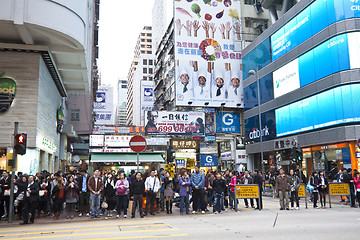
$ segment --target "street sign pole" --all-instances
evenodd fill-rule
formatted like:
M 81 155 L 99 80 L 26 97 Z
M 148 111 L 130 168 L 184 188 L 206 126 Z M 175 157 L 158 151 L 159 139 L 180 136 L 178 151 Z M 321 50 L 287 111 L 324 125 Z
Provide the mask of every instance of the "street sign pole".
M 139 172 L 139 152 L 137 152 L 137 172 Z
M 13 159 L 12 163 L 13 163 L 11 171 L 11 181 L 10 198 L 10 202 L 9 209 L 6 210 L 10 211 L 8 213 L 9 217 L 8 218 L 8 223 L 12 223 L 13 219 L 14 207 L 14 189 L 15 173 L 14 169 L 15 169 L 17 158 L 17 153 L 15 149 L 16 148 L 13 148 Z M 14 126 L 14 134 L 13 139 L 15 139 L 15 136 L 18 134 L 18 127 L 19 123 L 15 121 Z M 14 145 L 15 147 L 15 140 L 14 141 Z M 9 159 L 8 160 L 9 162 Z

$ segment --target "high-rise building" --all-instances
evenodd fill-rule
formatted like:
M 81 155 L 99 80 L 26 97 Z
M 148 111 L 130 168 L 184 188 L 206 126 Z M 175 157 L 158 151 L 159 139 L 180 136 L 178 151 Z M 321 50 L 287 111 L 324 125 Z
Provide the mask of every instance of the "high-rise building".
M 136 46 L 134 52 L 134 58 L 131 64 L 128 75 L 127 103 L 127 125 L 140 125 L 141 114 L 140 97 L 140 82 L 143 80 L 149 81 L 153 81 L 153 74 L 154 56 L 152 50 L 152 31 L 150 26 L 145 26 L 139 35 Z
M 2 108 L 4 104 L 0 101 L 2 111 L 0 115 L 0 146 L 1 152 L 10 153 L 13 143 L 14 122 L 19 122 L 19 132 L 27 133 L 27 150 L 25 156 L 18 156 L 17 170 L 26 173 L 32 174 L 44 169 L 52 172 L 60 169 L 65 170 L 65 166 L 70 164 L 70 155 L 72 143 L 79 140 L 78 134 L 91 132 L 92 107 L 91 103 L 93 86 L 97 86 L 97 69 L 96 65 L 97 51 L 97 22 L 99 18 L 99 0 L 57 1 L 38 0 L 34 1 L 21 1 L 3 0 L 0 6 L 0 72 L 5 72 L 6 79 L 0 78 L 0 84 L 9 81 L 16 84 L 14 95 L 0 96 L 9 98 L 14 101 L 8 110 Z M 0 156 L 0 168 L 6 167 L 6 157 Z M 83 107 L 78 107 L 78 99 L 84 102 Z M 73 111 L 72 106 L 76 106 L 77 112 Z M 83 124 L 75 125 L 83 120 Z
M 153 48 L 155 52 L 160 42 L 166 31 L 173 17 L 173 1 L 165 0 L 155 0 L 152 11 L 152 48 Z
M 353 11 L 359 6 L 357 1 L 333 0 L 329 1 L 315 0 L 301 0 L 243 51 L 243 66 L 245 109 L 245 130 L 246 150 L 249 157 L 250 169 L 261 169 L 264 165 L 265 171 L 275 171 L 281 168 L 287 171 L 296 167 L 309 176 L 315 171 L 328 171 L 332 177 L 342 168 L 360 169 L 358 140 L 360 136 L 360 114 L 358 102 L 360 97 L 359 52 L 360 27 L 357 23 L 360 16 L 358 11 Z M 275 4 L 279 1 L 267 1 Z
M 118 92 L 117 111 L 117 119 L 116 124 L 121 125 L 126 125 L 126 119 L 127 113 L 126 115 L 127 97 L 127 81 L 125 80 L 120 80 L 119 79 L 117 88 Z

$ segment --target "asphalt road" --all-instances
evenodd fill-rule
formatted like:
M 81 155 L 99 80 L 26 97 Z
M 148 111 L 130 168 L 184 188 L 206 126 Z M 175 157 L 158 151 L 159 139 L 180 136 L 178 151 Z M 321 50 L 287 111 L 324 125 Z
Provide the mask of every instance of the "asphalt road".
M 304 201 L 300 210 L 279 211 L 278 199 L 264 198 L 264 209 L 260 211 L 245 207 L 241 200 L 238 212 L 228 211 L 218 214 L 208 213 L 204 215 L 198 214 L 179 216 L 177 207 L 172 215 L 161 214 L 156 216 L 150 216 L 143 219 L 138 218 L 132 219 L 103 219 L 90 220 L 86 217 L 56 221 L 50 218 L 46 219 L 37 219 L 35 224 L 23 226 L 16 224 L 6 224 L 3 220 L 0 224 L 0 239 L 64 239 L 68 240 L 73 239 L 183 239 L 276 239 L 343 239 L 359 239 L 360 233 L 360 208 L 353 208 L 337 204 L 332 208 L 322 209 L 304 208 Z

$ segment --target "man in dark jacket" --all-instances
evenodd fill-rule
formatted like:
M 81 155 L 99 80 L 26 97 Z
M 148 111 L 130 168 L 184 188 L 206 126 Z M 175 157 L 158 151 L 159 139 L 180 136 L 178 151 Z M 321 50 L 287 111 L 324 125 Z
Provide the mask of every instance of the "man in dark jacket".
M 1 189 L 0 194 L 0 204 L 1 202 L 0 218 L 3 217 L 7 217 L 9 211 L 10 193 L 11 183 L 11 179 L 8 172 L 4 171 L 2 174 L 2 177 L 0 181 L 0 185 Z M 4 206 L 6 210 L 7 208 L 7 215 L 4 215 Z
M 88 188 L 88 182 L 90 177 L 83 168 L 80 170 L 81 176 L 78 177 L 79 195 L 79 211 L 80 209 L 79 217 L 80 217 L 84 214 L 88 214 L 89 212 L 89 204 L 90 192 Z
M 34 220 L 38 203 L 39 199 L 39 187 L 38 183 L 34 181 L 34 176 L 30 175 L 28 179 L 28 183 L 26 191 L 24 195 L 24 200 L 23 205 L 24 203 L 23 216 L 23 222 L 20 223 L 21 225 L 26 224 L 28 224 L 29 213 L 31 213 L 31 216 L 30 223 L 34 223 Z
M 261 174 L 258 170 L 255 170 L 254 172 L 253 181 L 254 179 L 254 184 L 257 184 L 259 187 L 259 198 L 256 199 L 257 207 L 254 209 L 261 209 L 263 208 L 262 199 L 262 184 L 263 182 Z
M 350 194 L 350 201 L 351 207 L 355 207 L 355 196 L 354 185 L 354 181 L 352 175 L 352 169 L 350 168 L 348 169 L 343 169 L 343 182 L 349 184 Z
M 137 173 L 133 175 L 135 175 L 136 179 L 133 180 L 130 186 L 130 197 L 133 201 L 133 208 L 128 210 L 130 210 L 133 216 L 130 218 L 135 218 L 135 214 L 136 208 L 137 206 L 139 209 L 139 213 L 141 218 L 143 218 L 144 217 L 143 212 L 143 195 L 145 192 L 145 184 L 143 180 L 142 181 L 142 176 L 140 172 Z
M 214 193 L 214 204 L 213 211 L 216 215 L 216 213 L 221 213 L 222 206 L 221 201 L 224 197 L 224 193 L 226 190 L 226 184 L 225 180 L 221 177 L 221 173 L 219 172 L 216 173 L 216 177 L 212 182 L 212 186 Z

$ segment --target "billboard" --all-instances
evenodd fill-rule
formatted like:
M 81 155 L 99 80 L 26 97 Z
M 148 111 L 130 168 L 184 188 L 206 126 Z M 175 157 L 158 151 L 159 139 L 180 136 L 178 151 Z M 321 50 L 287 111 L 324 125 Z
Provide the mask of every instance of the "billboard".
M 129 142 L 132 137 L 133 136 L 127 136 L 111 135 L 107 135 L 109 136 L 105 136 L 105 144 L 104 142 L 105 147 L 129 147 Z
M 217 128 L 216 129 L 217 133 L 240 133 L 240 117 L 239 113 L 225 112 L 219 112 L 215 115 L 217 116 L 216 120 L 216 124 Z
M 203 112 L 186 112 L 164 111 L 146 111 L 145 128 L 145 135 L 176 135 L 199 136 L 204 136 L 205 132 L 205 117 Z
M 274 97 L 276 98 L 294 90 L 300 88 L 299 71 L 299 59 L 297 58 L 291 62 L 287 64 L 283 67 L 273 72 L 273 77 Z
M 200 163 L 201 167 L 211 167 L 218 166 L 218 156 L 216 155 L 201 155 L 200 159 Z
M 175 69 L 176 105 L 181 106 L 203 106 L 207 102 L 209 107 L 219 107 L 221 103 L 225 103 L 227 107 L 243 107 L 243 101 L 242 79 L 241 64 L 241 53 L 235 51 L 234 41 L 239 41 L 241 29 L 240 18 L 240 1 L 225 1 L 223 2 L 206 0 L 204 1 L 175 1 L 174 6 L 175 10 Z
M 141 81 L 141 110 L 146 111 L 150 111 L 154 109 L 154 102 L 155 98 L 154 91 L 155 83 L 152 81 Z
M 99 125 L 110 125 L 114 123 L 114 110 L 113 99 L 113 87 L 107 86 L 100 86 L 97 91 L 96 94 L 96 98 L 94 104 L 94 111 L 96 115 L 96 124 Z
M 104 135 L 90 135 L 89 144 L 90 147 L 103 147 L 104 145 Z

